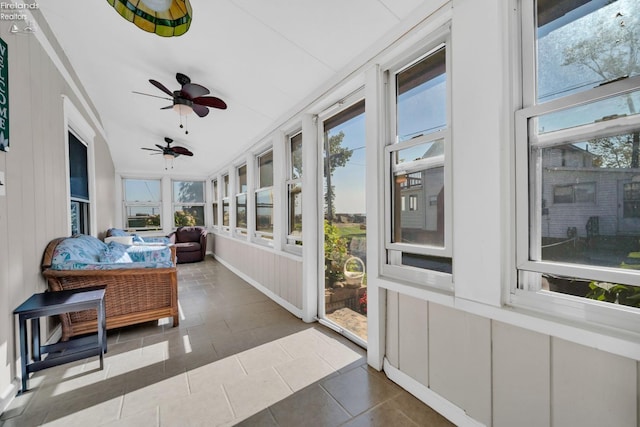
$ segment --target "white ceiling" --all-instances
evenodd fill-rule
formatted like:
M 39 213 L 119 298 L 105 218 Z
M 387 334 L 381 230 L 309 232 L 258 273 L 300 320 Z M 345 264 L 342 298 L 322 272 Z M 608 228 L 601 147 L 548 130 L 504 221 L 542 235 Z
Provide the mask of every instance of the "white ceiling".
M 354 60 L 389 32 L 423 2 L 415 0 L 191 0 L 193 19 L 190 30 L 181 37 L 165 38 L 142 31 L 124 19 L 104 0 L 57 0 L 39 2 L 39 7 L 96 108 L 108 141 L 116 170 L 122 173 L 160 174 L 164 172 L 164 161 L 161 156 L 152 156 L 141 148 L 162 144 L 165 136 L 175 139 L 174 145 L 185 146 L 193 151 L 194 157 L 181 156 L 174 161 L 173 175 L 208 176 L 228 163 L 303 105 L 312 101 L 318 90 L 338 75 L 347 73 Z M 188 116 L 188 136 L 179 127 L 179 116 L 171 110 L 159 110 L 172 102 L 132 93 L 136 91 L 159 96 L 165 94 L 150 84 L 148 79 L 156 79 L 172 91 L 181 88 L 175 78 L 176 72 L 184 73 L 227 103 L 228 110 L 212 109 L 207 117 Z

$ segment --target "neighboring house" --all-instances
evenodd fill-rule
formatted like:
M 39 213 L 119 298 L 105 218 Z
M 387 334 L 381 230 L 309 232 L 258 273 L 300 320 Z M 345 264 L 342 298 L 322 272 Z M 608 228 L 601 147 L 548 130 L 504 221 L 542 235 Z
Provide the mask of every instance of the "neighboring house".
M 638 207 L 640 200 L 640 173 L 637 169 L 625 168 L 605 168 L 597 166 L 598 157 L 587 150 L 574 145 L 543 150 L 542 207 L 541 234 L 543 238 L 558 239 L 566 239 L 575 236 L 580 237 L 630 235 L 640 235 L 640 211 Z

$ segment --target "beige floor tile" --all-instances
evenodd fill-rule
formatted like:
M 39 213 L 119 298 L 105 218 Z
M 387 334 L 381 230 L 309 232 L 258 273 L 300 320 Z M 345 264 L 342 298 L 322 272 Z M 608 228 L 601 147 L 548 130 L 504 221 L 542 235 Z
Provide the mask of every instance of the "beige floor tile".
M 190 392 L 194 394 L 202 393 L 206 393 L 213 388 L 217 388 L 223 384 L 231 384 L 238 381 L 248 376 L 236 356 L 232 356 L 199 367 L 189 371 L 187 374 L 189 382 Z
M 159 408 L 152 408 L 141 412 L 129 417 L 126 417 L 100 424 L 100 427 L 159 427 Z
M 275 368 L 292 390 L 297 391 L 302 389 L 337 372 L 332 367 L 314 353 L 310 355 L 301 357 L 281 364 L 275 367 Z
M 163 402 L 160 406 L 160 425 L 164 427 L 211 427 L 221 425 L 229 422 L 234 419 L 234 415 L 230 407 L 222 386 L 208 388 L 207 392 L 172 401 Z
M 127 384 L 127 388 L 122 407 L 122 418 L 133 415 L 140 411 L 149 409 L 170 401 L 176 400 L 185 397 L 189 394 L 188 385 L 186 374 L 163 379 L 152 379 L 140 378 L 138 381 Z M 144 381 L 149 383 L 144 385 L 139 382 Z
M 226 392 L 235 415 L 238 420 L 244 419 L 266 408 L 291 394 L 292 391 L 273 368 L 259 371 L 231 384 L 223 385 Z
M 265 369 L 269 369 L 287 362 L 293 360 L 289 354 L 284 351 L 277 341 L 275 341 L 252 348 L 237 355 L 239 360 L 247 373 L 251 374 Z
M 69 427 L 85 427 L 89 425 L 94 425 L 98 422 L 104 422 L 113 421 L 118 419 L 122 400 L 121 396 L 110 399 L 95 396 L 94 399 L 59 400 L 51 409 L 48 413 L 44 423 L 48 427 L 60 426 Z

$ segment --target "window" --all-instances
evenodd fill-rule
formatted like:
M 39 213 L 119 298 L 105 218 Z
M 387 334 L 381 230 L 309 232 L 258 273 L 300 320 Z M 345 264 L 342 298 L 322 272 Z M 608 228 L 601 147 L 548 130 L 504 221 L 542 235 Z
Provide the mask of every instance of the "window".
M 299 133 L 289 138 L 289 163 L 288 178 L 286 182 L 288 202 L 288 227 L 287 244 L 302 246 L 302 175 L 303 171 L 302 164 L 302 134 Z
M 173 192 L 174 224 L 175 227 L 186 226 L 205 226 L 204 216 L 205 208 L 204 185 L 204 181 L 173 181 Z
M 236 205 L 236 232 L 245 236 L 247 232 L 247 166 L 244 165 L 237 168 L 237 182 Z
M 219 180 L 216 179 L 212 180 L 212 201 L 213 225 L 214 227 L 218 227 L 219 223 L 218 218 L 218 200 L 219 194 L 218 185 L 218 181 Z
M 223 228 L 229 231 L 230 221 L 230 212 L 229 189 L 229 174 L 223 176 L 222 181 L 223 179 L 222 194 L 223 215 L 222 222 Z
M 639 201 L 640 177 L 640 90 L 640 25 L 627 25 L 640 14 L 640 5 L 636 0 L 600 1 L 540 1 L 523 3 L 524 108 L 516 113 L 516 177 L 519 194 L 517 209 L 518 242 L 517 246 L 518 284 L 513 295 L 527 297 L 520 290 L 537 292 L 542 289 L 583 298 L 640 307 L 640 287 L 634 286 L 640 280 L 640 264 L 635 260 L 640 248 L 637 237 L 640 233 Z M 545 304 L 557 304 L 556 300 L 545 300 Z
M 449 87 L 447 71 L 448 54 L 447 47 L 447 34 L 437 38 L 428 51 L 387 71 L 391 93 L 390 119 L 391 143 L 385 148 L 389 184 L 387 198 L 389 205 L 386 235 L 387 265 L 383 267 L 386 274 L 420 281 L 428 275 L 436 274 L 435 286 L 451 289 L 452 263 L 451 259 L 450 226 L 451 221 L 450 196 L 445 190 L 450 187 L 450 180 Z
M 89 192 L 89 182 L 87 156 L 87 146 L 72 132 L 68 133 L 69 143 L 69 167 L 70 185 L 71 229 L 72 235 L 79 234 L 90 234 L 90 228 L 89 207 L 90 203 Z
M 595 190 L 596 186 L 594 182 L 589 183 L 562 185 L 556 185 L 553 190 L 553 198 L 554 204 L 563 203 L 595 203 L 596 200 L 595 195 Z
M 257 181 L 255 193 L 255 207 L 256 229 L 256 237 L 273 240 L 273 225 L 274 221 L 273 214 L 273 208 L 274 204 L 273 197 L 273 151 L 269 151 L 265 153 L 257 156 Z
M 125 215 L 124 222 L 126 229 L 139 231 L 148 230 L 162 230 L 161 219 L 162 206 L 161 189 L 161 181 L 158 179 L 123 179 L 124 195 L 124 209 Z

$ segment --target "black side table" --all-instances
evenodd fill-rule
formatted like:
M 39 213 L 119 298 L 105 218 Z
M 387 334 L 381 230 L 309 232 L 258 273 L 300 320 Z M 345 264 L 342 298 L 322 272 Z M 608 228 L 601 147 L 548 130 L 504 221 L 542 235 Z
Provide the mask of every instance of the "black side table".
M 100 361 L 100 369 L 103 369 L 103 357 L 107 350 L 105 306 L 104 296 L 105 292 L 104 287 L 98 287 L 85 290 L 85 289 L 38 293 L 33 295 L 12 312 L 19 317 L 20 350 L 22 381 L 22 387 L 18 394 L 22 394 L 27 391 L 27 382 L 29 373 L 92 356 L 99 355 Z M 70 312 L 82 311 L 89 309 L 97 309 L 97 339 L 95 334 L 49 345 L 41 346 L 40 341 L 40 331 L 39 318 Z M 31 329 L 32 337 L 31 348 L 33 355 L 33 360 L 30 364 L 27 341 L 27 319 L 31 319 Z M 48 354 L 46 358 L 42 361 L 42 354 Z

